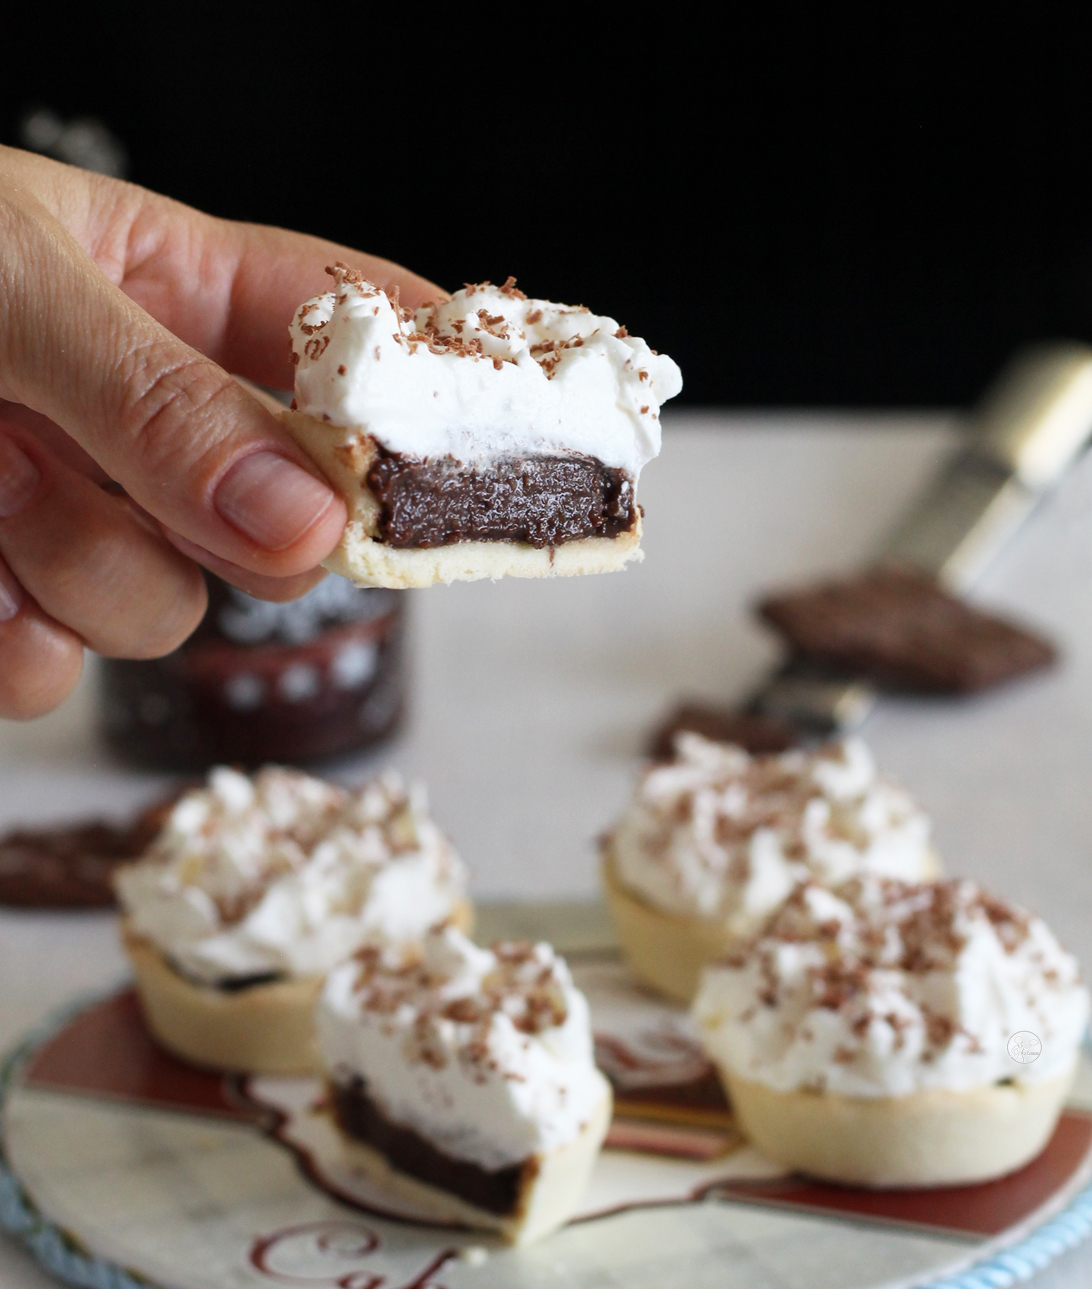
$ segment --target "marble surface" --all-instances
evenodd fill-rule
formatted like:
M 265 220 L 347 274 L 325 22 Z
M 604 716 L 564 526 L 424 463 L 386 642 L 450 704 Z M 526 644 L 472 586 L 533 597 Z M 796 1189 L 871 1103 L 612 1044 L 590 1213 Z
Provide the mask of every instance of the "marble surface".
M 435 814 L 470 862 L 479 900 L 591 898 L 596 888 L 595 838 L 624 804 L 650 724 L 681 694 L 724 701 L 745 693 L 778 658 L 777 644 L 747 613 L 760 590 L 823 572 L 850 569 L 866 557 L 957 440 L 958 422 L 944 415 L 680 415 L 666 417 L 664 454 L 642 477 L 647 556 L 642 566 L 605 578 L 462 585 L 415 593 L 411 607 L 414 662 L 413 710 L 404 734 L 381 754 L 339 762 L 330 769 L 348 782 L 388 762 L 428 782 Z M 1083 961 L 1092 964 L 1092 794 L 1088 786 L 1092 739 L 1092 456 L 1083 461 L 975 588 L 976 599 L 1042 627 L 1062 645 L 1060 668 L 996 694 L 958 701 L 883 699 L 863 729 L 883 768 L 901 779 L 932 813 L 949 872 L 971 875 L 1042 912 Z M 0 725 L 0 827 L 98 813 L 124 815 L 161 790 L 163 779 L 133 773 L 113 763 L 94 738 L 94 666 L 63 709 L 32 726 Z M 6 1046 L 54 1006 L 123 972 L 110 916 L 101 914 L 40 915 L 0 913 L 0 1046 Z M 0 1238 L 0 1283 L 23 1289 L 53 1284 L 13 1243 Z M 1049 1289 L 1092 1283 L 1091 1244 L 1063 1257 L 1034 1282 Z

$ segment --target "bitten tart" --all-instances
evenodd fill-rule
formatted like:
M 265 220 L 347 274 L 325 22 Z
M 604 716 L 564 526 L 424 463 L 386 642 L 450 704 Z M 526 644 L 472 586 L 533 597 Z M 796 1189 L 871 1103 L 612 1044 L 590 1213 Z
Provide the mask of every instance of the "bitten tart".
M 226 768 L 213 769 L 205 786 L 186 793 L 170 811 L 162 830 L 141 860 L 118 871 L 115 883 L 124 912 L 122 933 L 147 1021 L 158 1040 L 173 1053 L 199 1065 L 236 1071 L 295 1073 L 317 1069 L 313 1015 L 324 978 L 331 969 L 368 943 L 420 938 L 430 926 L 447 918 L 468 928 L 471 918 L 464 865 L 428 814 L 422 791 L 387 773 L 352 792 L 297 771 L 268 767 L 251 777 Z
M 1089 999 L 1074 958 L 1063 950 L 1042 920 L 963 881 L 915 884 L 863 874 L 831 891 L 810 882 L 798 887 L 755 937 L 706 972 L 692 1011 L 707 1052 L 719 1068 L 743 1131 L 762 1152 L 784 1166 L 837 1182 L 874 1187 L 948 1186 L 987 1181 L 1018 1169 L 1041 1151 L 1053 1132 L 1076 1069 L 1078 1050 L 1088 1019 Z M 1031 1034 L 1042 1047 L 1037 1060 L 1021 1060 L 1020 1036 Z
M 350 518 L 341 543 L 325 565 L 360 585 L 402 588 L 482 578 L 563 576 L 613 571 L 640 557 L 642 513 L 637 501 L 638 474 L 660 450 L 659 406 L 682 389 L 678 366 L 616 323 L 586 310 L 528 298 L 513 285 L 470 284 L 447 301 L 410 312 L 357 272 L 339 264 L 331 269 L 336 290 L 303 304 L 290 327 L 296 371 L 294 409 L 284 415 L 287 428 L 347 500 Z
M 635 973 L 656 990 L 680 1002 L 691 1002 L 703 968 L 753 931 L 802 879 L 835 885 L 861 870 L 911 880 L 930 880 L 939 874 L 939 861 L 930 843 L 930 819 L 904 790 L 879 775 L 867 746 L 857 738 L 812 749 L 752 755 L 736 745 L 712 742 L 693 732 L 676 735 L 674 761 L 645 771 L 628 811 L 602 842 L 604 887 L 621 944 Z
M 611 1118 L 612 1098 L 609 1084 L 595 1066 L 587 1001 L 573 985 L 566 965 L 546 943 L 500 942 L 490 950 L 478 948 L 452 926 L 434 930 L 421 945 L 365 949 L 329 976 L 316 1014 L 319 1039 L 328 1079 L 328 1102 L 348 1165 L 405 1200 L 430 1219 L 493 1231 L 510 1243 L 527 1244 L 565 1223 L 578 1206 Z

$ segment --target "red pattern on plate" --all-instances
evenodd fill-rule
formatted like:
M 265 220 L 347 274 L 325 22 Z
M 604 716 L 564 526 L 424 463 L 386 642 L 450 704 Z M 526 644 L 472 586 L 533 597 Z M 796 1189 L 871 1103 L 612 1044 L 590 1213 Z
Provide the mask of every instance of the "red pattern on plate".
M 819 1212 L 969 1235 L 996 1236 L 1025 1220 L 1050 1200 L 1075 1174 L 1088 1157 L 1092 1141 L 1092 1118 L 1074 1111 L 1065 1112 L 1044 1152 L 1020 1170 L 996 1181 L 967 1186 L 906 1190 L 874 1190 L 839 1186 L 796 1177 L 767 1182 L 724 1182 L 705 1187 L 701 1195 L 811 1212 Z
M 186 1064 L 159 1047 L 146 1028 L 135 991 L 130 989 L 99 1002 L 78 1014 L 32 1055 L 22 1078 L 27 1087 L 75 1093 L 172 1110 L 253 1122 L 260 1116 L 236 1094 L 234 1078 Z
M 995 1236 L 1028 1219 L 1065 1186 L 1085 1164 L 1092 1149 L 1092 1117 L 1067 1110 L 1043 1153 L 1020 1171 L 998 1181 L 971 1186 L 903 1191 L 880 1191 L 842 1187 L 795 1177 L 763 1182 L 723 1181 L 704 1186 L 693 1199 L 713 1195 L 727 1200 L 966 1235 Z M 237 1079 L 188 1065 L 159 1048 L 146 1029 L 135 992 L 128 989 L 79 1013 L 33 1053 L 21 1077 L 27 1087 L 108 1099 L 183 1112 L 273 1126 L 272 1117 L 245 1096 Z M 619 1122 L 618 1128 L 628 1135 L 627 1147 L 634 1148 L 643 1129 L 655 1134 L 654 1123 Z M 679 1084 L 678 1109 L 693 1111 L 694 1089 L 693 1080 Z M 671 1088 L 659 1087 L 655 1094 L 670 1120 Z M 670 1128 L 661 1122 L 655 1153 L 663 1153 Z M 645 1088 L 640 1100 L 651 1100 Z

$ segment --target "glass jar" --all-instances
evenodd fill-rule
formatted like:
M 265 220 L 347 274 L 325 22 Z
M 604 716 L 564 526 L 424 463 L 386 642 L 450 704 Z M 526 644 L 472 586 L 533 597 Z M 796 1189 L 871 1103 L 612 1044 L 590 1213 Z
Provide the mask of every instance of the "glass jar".
M 209 609 L 195 633 L 175 652 L 156 661 L 103 659 L 100 698 L 100 727 L 107 744 L 127 762 L 158 769 L 197 770 L 222 762 L 250 767 L 265 763 L 296 764 L 368 748 L 394 732 L 404 703 L 404 592 L 357 588 L 341 577 L 330 576 L 301 599 L 285 605 L 256 600 L 208 573 Z

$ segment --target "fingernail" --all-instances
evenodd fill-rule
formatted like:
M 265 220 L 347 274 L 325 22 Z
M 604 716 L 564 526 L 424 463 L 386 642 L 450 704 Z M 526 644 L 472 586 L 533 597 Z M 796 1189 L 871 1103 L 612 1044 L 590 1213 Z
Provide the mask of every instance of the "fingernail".
M 0 519 L 13 518 L 29 503 L 40 482 L 40 474 L 34 463 L 15 443 L 9 436 L 0 433 Z
M 15 617 L 25 600 L 25 594 L 21 586 L 1 559 L 0 561 L 0 623 L 8 621 Z
M 336 498 L 329 487 L 289 460 L 271 451 L 260 451 L 243 458 L 230 468 L 215 490 L 214 505 L 221 517 L 267 550 L 280 551 L 293 545 L 325 512 Z

